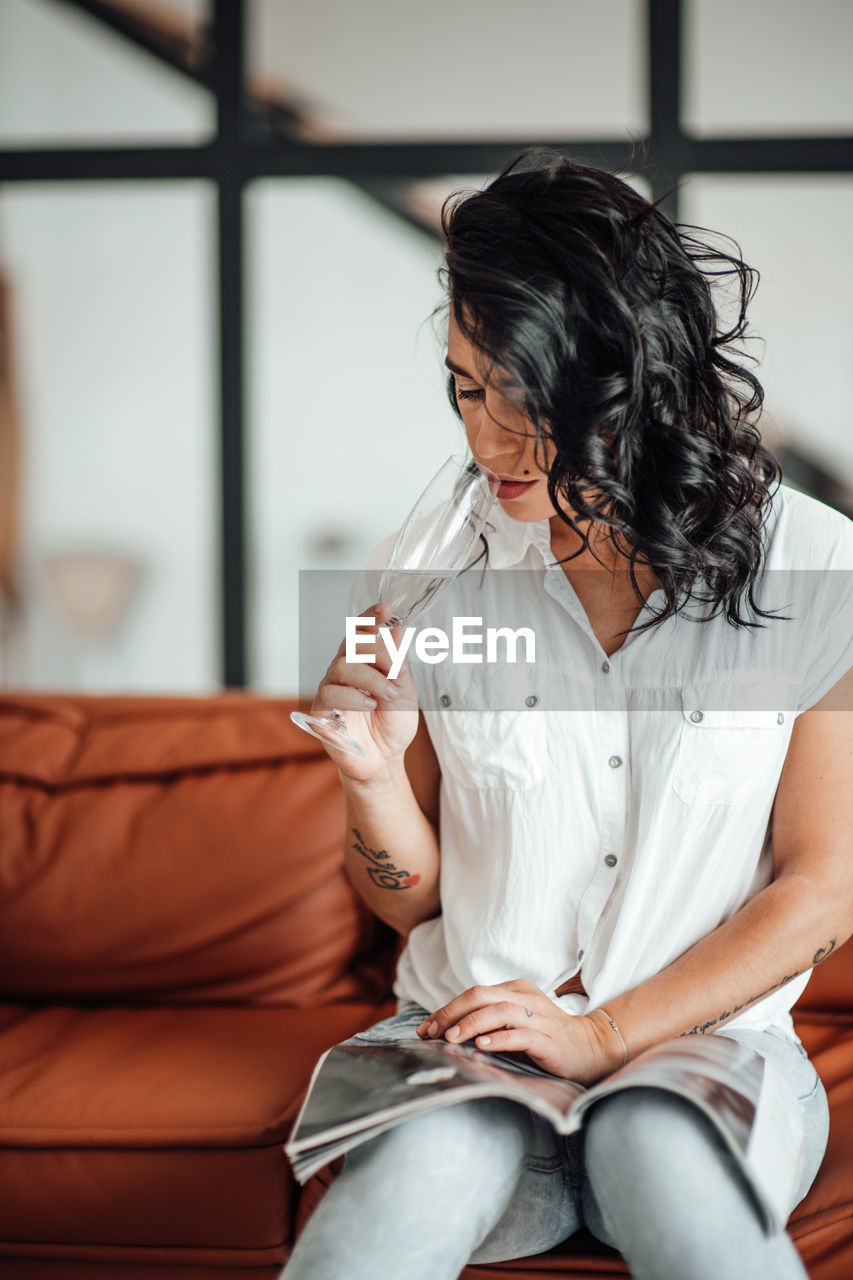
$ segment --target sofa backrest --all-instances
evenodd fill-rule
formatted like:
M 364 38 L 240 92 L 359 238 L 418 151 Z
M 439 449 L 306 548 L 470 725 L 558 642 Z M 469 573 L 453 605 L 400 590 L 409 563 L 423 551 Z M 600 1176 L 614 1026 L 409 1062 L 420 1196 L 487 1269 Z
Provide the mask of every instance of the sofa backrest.
M 289 701 L 233 693 L 201 698 L 102 697 L 30 695 L 0 697 L 0 995 L 5 998 L 163 1003 L 247 1002 L 305 1005 L 387 995 L 396 939 L 365 910 L 343 872 L 344 802 L 336 771 L 316 740 L 291 726 Z M 853 946 L 850 942 L 818 966 L 797 1008 L 802 1011 L 853 1012 Z
M 344 802 L 336 771 L 319 744 L 289 723 L 290 702 L 237 693 L 201 698 L 10 696 L 0 697 L 0 994 L 11 999 L 161 1003 L 239 1002 L 308 1005 L 345 999 L 380 998 L 387 993 L 394 938 L 364 908 L 343 872 Z

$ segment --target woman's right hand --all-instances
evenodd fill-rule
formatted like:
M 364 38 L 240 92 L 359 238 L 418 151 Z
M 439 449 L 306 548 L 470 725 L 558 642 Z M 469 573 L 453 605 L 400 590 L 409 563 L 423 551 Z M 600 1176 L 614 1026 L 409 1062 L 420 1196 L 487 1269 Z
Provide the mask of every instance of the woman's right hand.
M 371 781 L 396 762 L 402 763 L 403 755 L 416 734 L 418 723 L 418 690 L 405 662 L 396 679 L 388 678 L 392 660 L 379 633 L 379 627 L 390 619 L 393 610 L 389 604 L 377 604 L 365 610 L 360 617 L 375 619 L 373 630 L 375 660 L 370 663 L 348 663 L 346 659 L 346 642 L 342 643 L 319 686 L 310 710 L 312 715 L 323 716 L 335 709 L 345 714 L 348 733 L 365 749 L 363 757 L 337 749 L 331 739 L 323 739 L 323 743 L 343 777 L 363 782 Z M 360 629 L 359 650 L 368 653 L 371 629 L 364 625 Z M 391 634 L 396 645 L 402 641 L 402 627 L 397 627 Z

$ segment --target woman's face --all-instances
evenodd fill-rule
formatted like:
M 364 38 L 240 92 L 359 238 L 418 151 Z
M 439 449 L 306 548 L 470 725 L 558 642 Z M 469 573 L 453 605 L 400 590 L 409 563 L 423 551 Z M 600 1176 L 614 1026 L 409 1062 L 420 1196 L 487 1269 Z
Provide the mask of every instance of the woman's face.
M 546 437 L 537 444 L 534 424 L 525 414 L 509 384 L 501 390 L 499 369 L 492 370 L 492 382 L 486 382 L 487 363 L 484 356 L 462 332 L 451 310 L 446 363 L 454 376 L 456 398 L 472 454 L 479 466 L 502 481 L 497 497 L 506 513 L 520 522 L 535 522 L 552 518 L 556 513 L 547 491 L 547 472 L 554 455 L 554 446 Z

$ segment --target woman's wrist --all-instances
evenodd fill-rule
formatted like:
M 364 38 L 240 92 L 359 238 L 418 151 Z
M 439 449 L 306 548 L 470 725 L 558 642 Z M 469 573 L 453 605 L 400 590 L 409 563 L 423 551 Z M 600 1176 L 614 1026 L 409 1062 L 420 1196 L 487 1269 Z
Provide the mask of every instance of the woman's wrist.
M 626 1064 L 628 1057 L 628 1049 L 620 1029 L 606 1009 L 599 1007 L 584 1015 L 587 1025 L 592 1028 L 592 1042 L 594 1047 L 595 1067 L 596 1073 L 594 1079 L 583 1083 L 592 1083 L 611 1074 Z
M 354 777 L 339 770 L 339 774 L 344 791 L 348 798 L 354 801 L 365 801 L 372 802 L 391 795 L 399 795 L 401 787 L 408 788 L 409 784 L 404 762 L 404 753 L 400 752 L 400 756 L 380 764 L 368 777 Z

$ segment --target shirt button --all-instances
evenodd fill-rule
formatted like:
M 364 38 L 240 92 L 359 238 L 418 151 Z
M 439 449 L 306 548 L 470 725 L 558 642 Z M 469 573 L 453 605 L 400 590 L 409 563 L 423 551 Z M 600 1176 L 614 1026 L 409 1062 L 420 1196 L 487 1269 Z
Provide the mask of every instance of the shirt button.
M 699 723 L 704 719 L 702 710 L 696 710 L 691 713 L 690 718 L 693 723 Z
M 535 707 L 538 703 L 539 700 L 537 695 L 531 694 L 525 700 L 525 705 L 530 708 Z
M 623 763 L 622 758 L 617 755 L 614 755 L 609 758 L 608 764 L 609 762 L 610 767 L 615 769 L 620 767 Z
M 784 714 L 780 712 L 777 716 L 777 724 L 782 725 L 785 719 Z
M 611 868 L 617 865 L 617 858 L 614 854 L 609 854 L 603 859 L 606 865 Z
M 446 694 L 442 694 L 439 698 L 439 703 L 441 707 L 446 708 L 451 705 L 451 698 Z
M 608 661 L 604 661 L 601 666 L 601 670 L 604 674 L 608 674 L 610 670 L 610 665 Z

